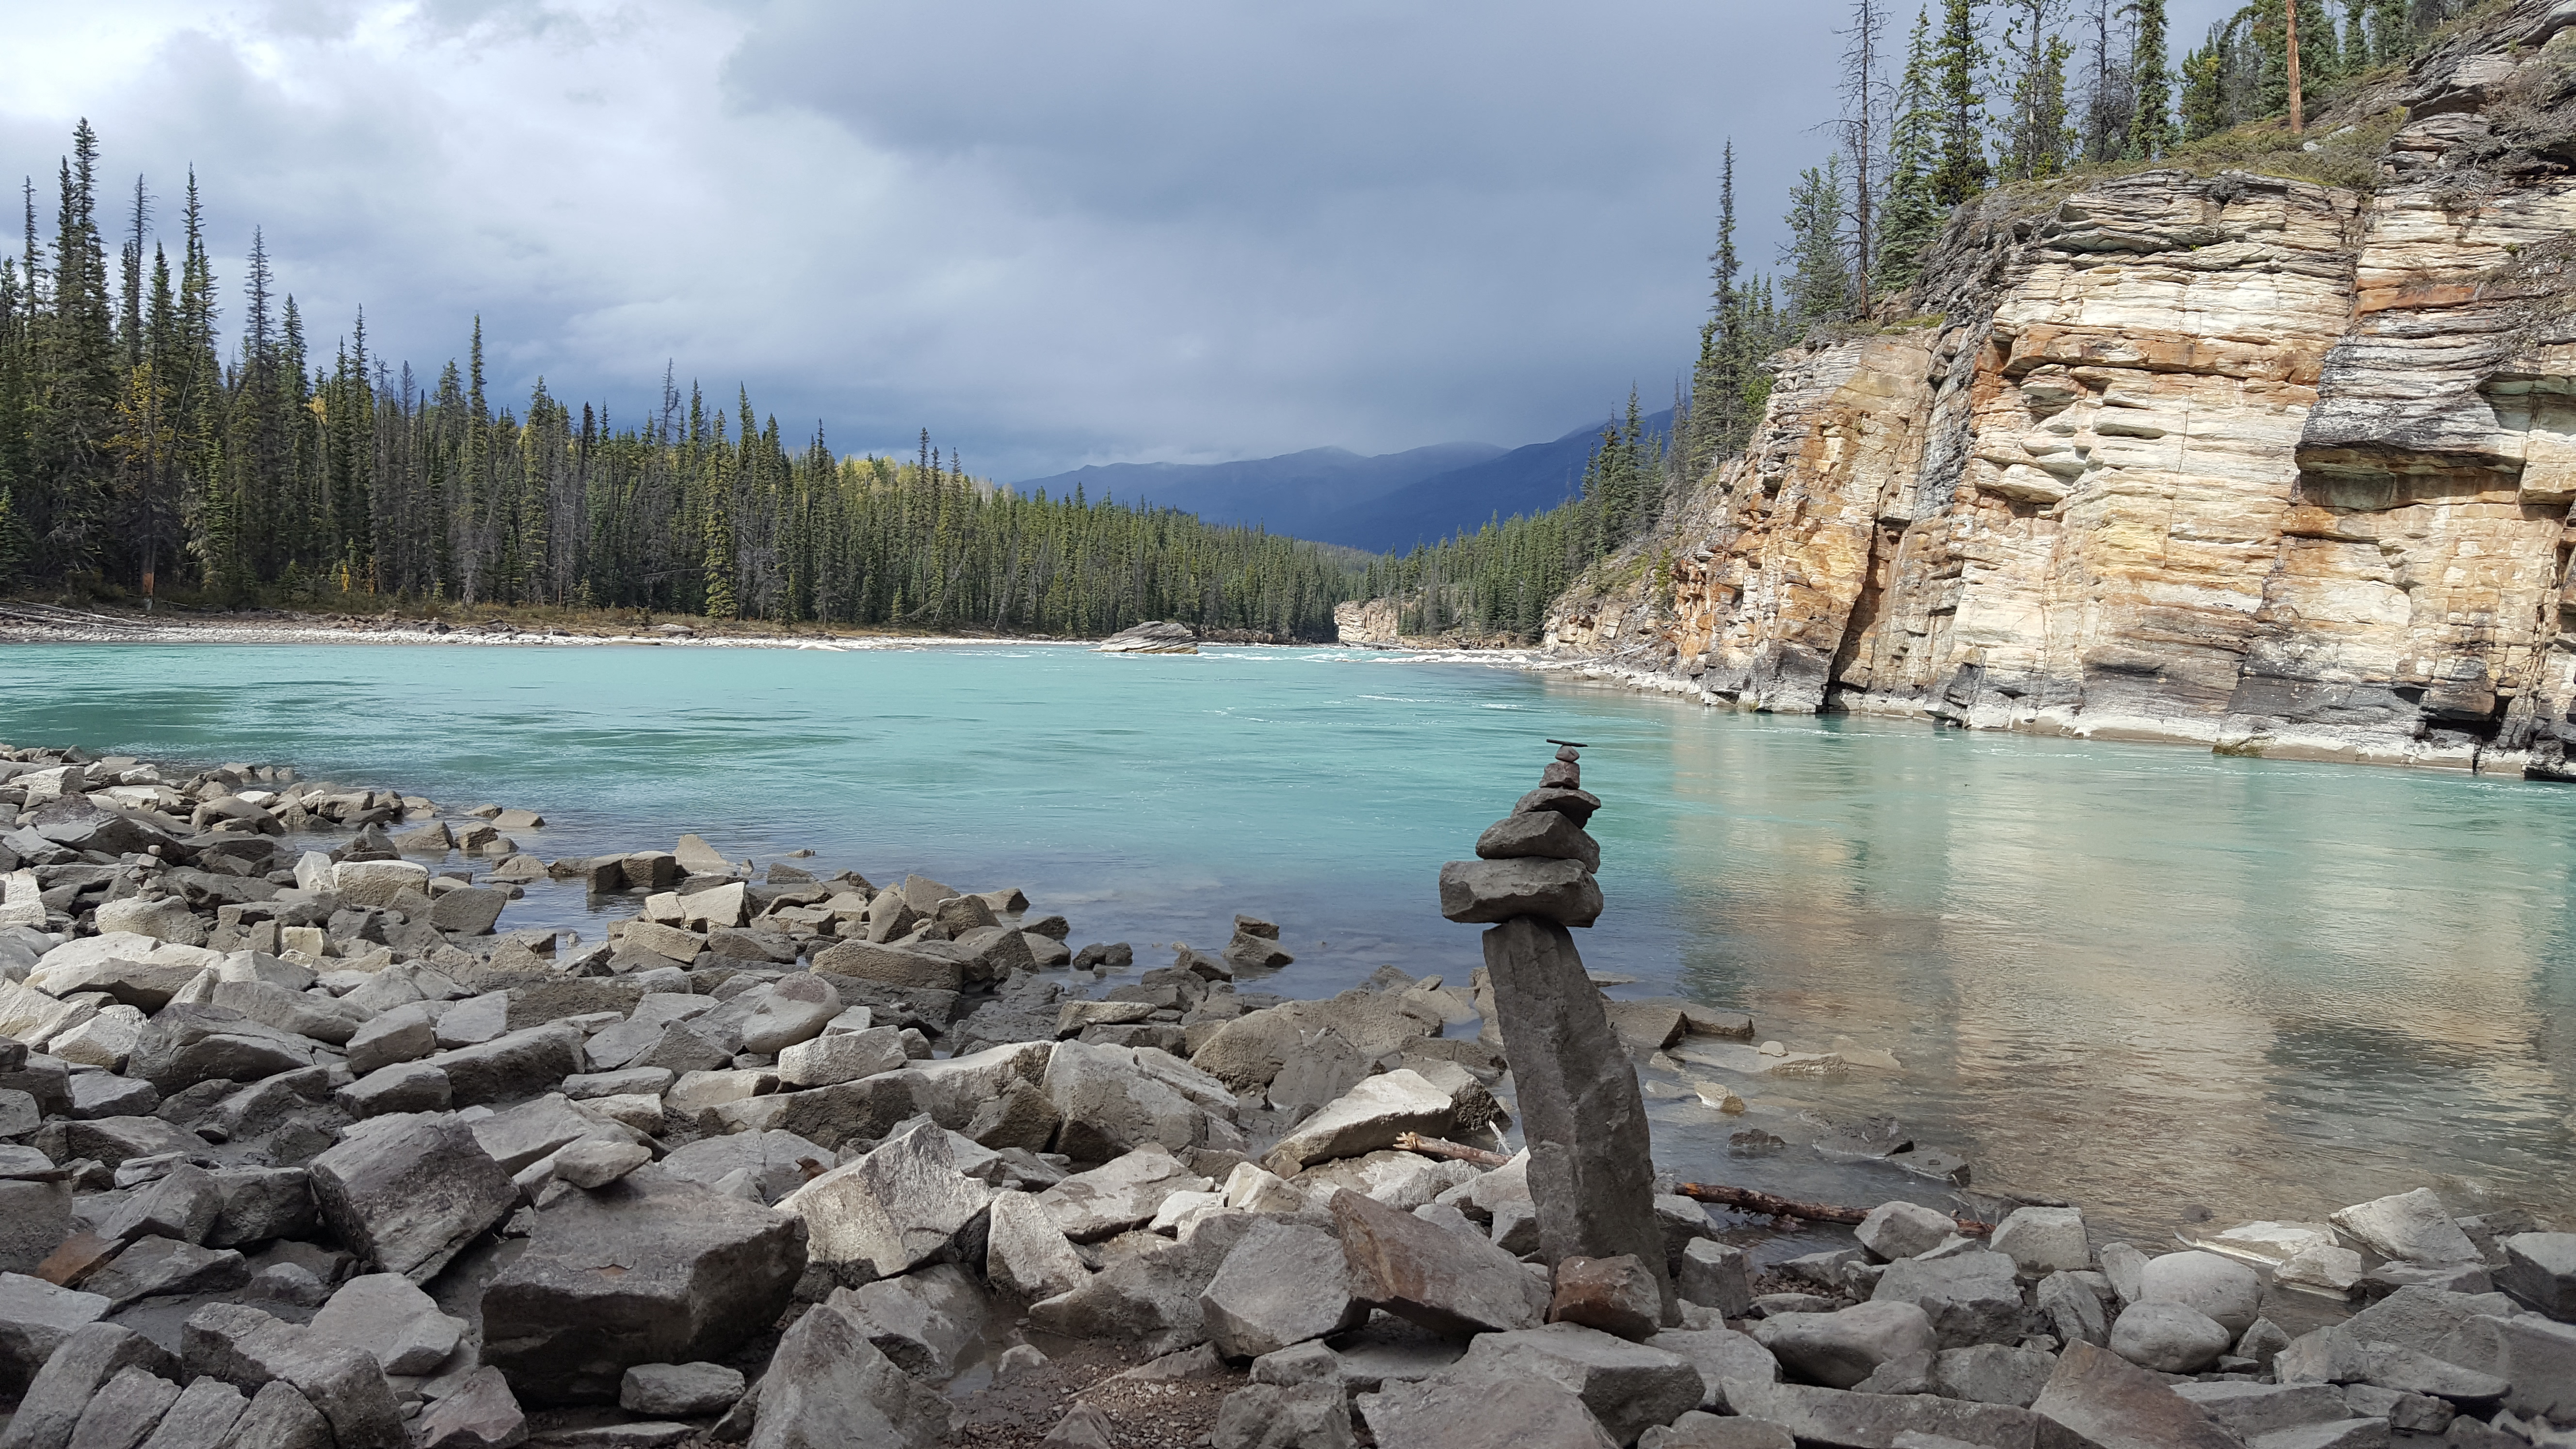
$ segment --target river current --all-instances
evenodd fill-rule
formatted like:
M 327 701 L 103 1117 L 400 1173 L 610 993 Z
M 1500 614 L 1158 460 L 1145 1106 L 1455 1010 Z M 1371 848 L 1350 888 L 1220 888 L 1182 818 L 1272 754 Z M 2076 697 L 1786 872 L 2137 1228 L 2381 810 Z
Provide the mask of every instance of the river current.
M 1618 995 L 1678 994 L 1754 1016 L 1761 1038 L 1822 1052 L 1837 1038 L 1894 1054 L 1900 1068 L 1805 1080 L 1685 1066 L 1742 1094 L 1749 1111 L 1730 1119 L 1685 1095 L 1654 1106 L 1659 1160 L 1681 1176 L 1860 1203 L 1940 1192 L 1885 1165 L 1828 1165 L 1805 1146 L 1828 1123 L 1891 1115 L 1922 1145 L 1966 1157 L 1978 1184 L 2067 1197 L 2107 1229 L 2157 1239 L 2206 1219 L 2314 1219 L 2341 1204 L 2430 1184 L 2459 1212 L 2517 1203 L 2576 1217 L 2576 792 L 2462 775 L 2220 758 L 2185 748 L 1969 734 L 1904 724 L 1746 716 L 1508 668 L 1328 649 L 1221 649 L 1197 656 L 1106 657 L 1071 647 L 963 646 L 835 652 L 739 649 L 63 645 L 0 648 L 0 738 L 192 762 L 292 763 L 307 777 L 538 809 L 551 823 L 521 843 L 544 858 L 656 847 L 694 830 L 737 859 L 805 850 L 881 882 L 916 870 L 969 890 L 1015 885 L 1074 924 L 1073 942 L 1131 940 L 1144 967 L 1168 962 L 1167 942 L 1222 946 L 1236 910 L 1273 917 L 1298 960 L 1259 989 L 1326 996 L 1389 964 L 1462 982 L 1479 960 L 1476 931 L 1439 918 L 1436 874 L 1535 781 L 1557 738 L 1583 741 L 1608 911 L 1578 944 Z M 575 889 L 541 884 L 503 920 L 600 932 L 605 923 Z M 1730 1158 L 1728 1136 L 1755 1127 L 1789 1140 L 1775 1156 Z

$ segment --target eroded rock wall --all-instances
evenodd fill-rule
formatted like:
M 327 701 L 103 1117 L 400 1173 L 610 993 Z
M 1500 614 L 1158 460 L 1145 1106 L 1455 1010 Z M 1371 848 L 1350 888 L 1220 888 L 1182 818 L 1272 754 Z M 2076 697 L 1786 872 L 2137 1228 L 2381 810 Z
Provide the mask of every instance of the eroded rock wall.
M 1755 444 L 1711 474 L 1650 549 L 1671 563 L 1624 589 L 1572 593 L 1550 621 L 1547 645 L 1747 709 L 1915 715 L 1976 727 L 2182 741 L 2253 754 L 2564 774 L 2576 689 L 2568 511 L 2576 496 L 2576 330 L 2565 319 L 2576 182 L 2540 163 L 2497 177 L 2485 104 L 2576 84 L 2576 30 L 2524 55 L 2444 58 L 2381 160 L 2384 182 L 2371 193 L 2237 173 L 2145 172 L 2099 183 L 2038 210 L 1957 220 L 1916 301 L 1940 324 L 1855 338 L 1785 357 Z

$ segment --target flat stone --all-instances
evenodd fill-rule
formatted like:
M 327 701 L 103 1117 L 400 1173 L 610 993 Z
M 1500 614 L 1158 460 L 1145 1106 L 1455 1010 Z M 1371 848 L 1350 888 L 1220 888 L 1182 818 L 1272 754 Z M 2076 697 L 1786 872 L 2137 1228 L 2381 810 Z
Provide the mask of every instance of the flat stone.
M 188 1376 L 209 1375 L 250 1391 L 277 1380 L 290 1386 L 329 1424 L 332 1437 L 344 1449 L 408 1449 L 409 1439 L 393 1392 L 377 1362 L 364 1352 L 240 1304 L 214 1303 L 198 1308 L 182 1327 L 182 1357 Z
M 1647 1340 L 1649 1346 L 1679 1355 L 1692 1363 L 1701 1375 L 1703 1386 L 1702 1408 L 1723 1410 L 1727 1407 L 1723 1385 L 1730 1377 L 1760 1383 L 1778 1382 L 1782 1371 L 1776 1358 L 1751 1336 L 1720 1327 L 1701 1329 L 1666 1330 Z
M 721 1364 L 699 1362 L 684 1364 L 643 1364 L 628 1368 L 621 1382 L 619 1405 L 627 1411 L 663 1418 L 690 1418 L 722 1413 L 742 1397 L 747 1384 L 743 1373 Z
M 2031 1410 L 2037 1417 L 2079 1435 L 2101 1449 L 2232 1449 L 2241 1442 L 2199 1406 L 2169 1390 L 2164 1380 L 2103 1349 L 2077 1342 L 2068 1345 Z
M 2576 1322 L 2576 1233 L 2534 1233 L 2513 1235 L 2499 1241 L 2507 1261 L 2497 1286 L 2504 1292 L 2537 1311 L 2561 1322 Z
M 141 1366 L 130 1366 L 119 1371 L 82 1410 L 70 1440 L 71 1449 L 131 1449 L 156 1428 L 180 1394 L 179 1386 Z
M 464 1246 L 519 1205 L 510 1176 L 481 1149 L 469 1128 L 451 1118 L 433 1116 L 387 1119 L 320 1154 L 308 1165 L 314 1199 L 321 1216 L 341 1241 L 381 1268 L 424 1283 L 445 1266 Z
M 1949 1215 L 1902 1199 L 1883 1203 L 1872 1210 L 1854 1230 L 1857 1239 L 1876 1261 L 1887 1262 L 1919 1255 L 1941 1245 L 1957 1232 L 1956 1222 Z
M 1477 839 L 1476 854 L 1486 860 L 1529 858 L 1573 861 L 1580 864 L 1586 872 L 1599 870 L 1599 844 L 1571 819 L 1555 811 L 1509 815 L 1489 828 Z
M 1602 910 L 1602 896 L 1593 875 L 1579 860 L 1523 859 L 1452 861 L 1441 868 L 1439 887 L 1441 909 L 1445 918 L 1462 923 L 1495 924 L 1526 917 L 1562 926 L 1589 927 Z
M 1940 1347 L 1963 1347 L 1982 1342 L 2018 1342 L 2025 1326 L 2025 1311 L 2016 1280 L 2017 1267 L 2009 1257 L 1992 1251 L 1972 1249 L 1951 1254 L 1904 1259 L 1891 1264 L 1871 1292 L 1873 1302 L 1913 1302 L 1930 1317 Z
M 250 1082 L 314 1064 L 317 1042 L 261 1023 L 238 1011 L 208 1003 L 173 1003 L 160 1011 L 141 1029 L 127 1066 L 127 1074 L 147 1081 L 166 1096 L 201 1081 L 216 1079 Z
M 202 1449 L 224 1444 L 249 1402 L 239 1389 L 215 1379 L 201 1377 L 183 1388 L 138 1449 Z
M 2384 1257 L 2429 1265 L 2478 1261 L 2477 1250 L 2430 1188 L 2419 1189 L 2347 1207 L 2329 1215 L 2332 1222 Z
M 525 1415 L 503 1375 L 496 1368 L 482 1367 L 474 1370 L 422 1412 L 414 1427 L 416 1449 L 508 1449 L 526 1441 L 528 1432 Z
M 2325 1384 L 2276 1384 L 2220 1381 L 2175 1383 L 2170 1390 L 2195 1405 L 2226 1430 L 2248 1440 L 2278 1430 L 2338 1422 L 2349 1416 L 2344 1393 Z
M 2562 1421 L 2576 1419 L 2576 1326 L 2560 1324 L 2531 1314 L 2508 1318 L 2482 1316 L 2468 1320 L 2445 1341 L 2438 1360 L 2473 1373 L 2509 1381 L 2512 1390 L 2504 1398 L 2505 1408 L 2522 1415 L 2540 1414 Z
M 1850 1389 L 1871 1375 L 1883 1362 L 1935 1351 L 1936 1341 L 1931 1319 L 1914 1302 L 1876 1301 L 1829 1313 L 1791 1313 L 1767 1317 L 1752 1324 L 1751 1336 L 1787 1369 L 1826 1387 Z
M 1541 1324 L 1548 1295 L 1515 1258 L 1490 1241 L 1448 1230 L 1345 1189 L 1336 1193 L 1328 1204 L 1339 1226 L 1353 1297 L 1439 1332 L 1463 1335 L 1531 1328 Z
M 1209 1338 L 1229 1358 L 1257 1358 L 1295 1344 L 1358 1326 L 1367 1316 L 1366 1306 L 1354 1300 L 1341 1245 L 1330 1232 L 1309 1224 L 1262 1220 L 1248 1227 L 1200 1298 Z
M 459 1106 L 519 1100 L 552 1090 L 563 1078 L 584 1070 L 584 1037 L 578 1028 L 561 1023 L 512 1032 L 484 1043 L 440 1052 L 423 1060 L 445 1072 L 451 1082 L 454 1100 Z
M 1933 1375 L 1936 1391 L 1945 1397 L 1974 1402 L 2027 1407 L 2035 1400 L 2055 1371 L 2056 1355 L 2023 1347 L 2003 1345 L 1978 1345 L 1965 1348 L 1944 1350 L 1936 1354 Z
M 1357 1407 L 1379 1449 L 1489 1449 L 1497 1443 L 1496 1427 L 1507 1425 L 1512 1449 L 1618 1449 L 1615 1442 L 1578 1395 L 1548 1378 L 1496 1381 L 1481 1375 L 1444 1375 L 1359 1396 Z
M 822 1309 L 806 1313 L 784 1334 L 759 1384 L 750 1449 L 845 1449 L 860 1444 L 876 1449 L 938 1449 L 947 1436 L 949 1416 L 946 1400 L 899 1369 L 843 1314 Z
M 855 1281 L 896 1275 L 959 1250 L 970 1228 L 980 1226 L 994 1189 L 958 1172 L 947 1134 L 929 1122 L 888 1141 L 858 1160 L 825 1173 L 779 1202 L 778 1209 L 804 1220 L 809 1260 Z
M 113 1305 L 107 1296 L 58 1286 L 38 1278 L 12 1272 L 0 1274 L 0 1396 L 15 1397 L 24 1393 L 29 1382 L 73 1331 L 103 1318 Z
M 1639 1449 L 1795 1449 L 1795 1438 L 1786 1427 L 1766 1421 L 1727 1417 L 1694 1411 L 1683 1415 L 1670 1426 L 1649 1427 L 1638 1439 Z M 1912 1449 L 1899 1438 L 1900 1449 Z
M 772 1130 L 737 1132 L 703 1138 L 672 1150 L 658 1166 L 663 1175 L 712 1187 L 738 1171 L 748 1173 L 757 1186 L 763 1202 L 775 1202 L 834 1168 L 835 1154 L 790 1131 Z
M 634 1174 L 593 1192 L 568 1193 L 537 1211 L 526 1249 L 494 1278 L 483 1297 L 483 1360 L 504 1370 L 523 1399 L 538 1404 L 615 1402 L 625 1369 L 635 1364 L 719 1360 L 747 1338 L 773 1325 L 806 1266 L 796 1219 L 761 1206 L 658 1175 Z
M 551 1159 L 556 1178 L 579 1189 L 594 1190 L 621 1179 L 653 1160 L 651 1150 L 639 1144 L 590 1138 L 567 1145 L 556 1152 Z
M 1414 1071 L 1401 1069 L 1365 1078 L 1339 1098 L 1323 1106 L 1285 1135 L 1265 1159 L 1265 1166 L 1285 1178 L 1307 1163 L 1357 1156 L 1391 1147 L 1399 1136 L 1409 1132 L 1438 1137 L 1450 1130 L 1457 1114 L 1452 1098 Z
M 147 1298 L 228 1292 L 247 1284 L 250 1274 L 245 1258 L 236 1250 L 207 1248 L 175 1239 L 155 1237 L 138 1240 L 82 1282 L 85 1289 L 106 1296 L 119 1307 Z
M 1338 1384 L 1277 1385 L 1255 1384 L 1232 1392 L 1221 1402 L 1209 1449 L 1347 1449 L 1355 1443 L 1348 1406 Z
M 1036 1200 L 1064 1236 L 1076 1242 L 1096 1241 L 1150 1222 L 1165 1199 L 1178 1192 L 1205 1192 L 1214 1186 L 1213 1180 L 1198 1175 L 1158 1144 L 1144 1145 L 1095 1169 L 1070 1176 L 1039 1194 Z
M 1801 1445 L 1847 1446 L 1851 1449 L 1890 1449 L 1904 1433 L 1929 1434 L 1995 1449 L 2015 1449 L 2032 1444 L 2038 1428 L 2030 1411 L 2008 1406 L 1966 1403 L 1926 1394 L 1887 1395 L 1851 1392 L 1788 1383 L 1760 1384 L 1730 1380 L 1727 1386 L 1728 1403 L 1738 1415 L 1774 1422 L 1789 1430 Z
M 1577 1394 L 1616 1442 L 1631 1443 L 1647 1426 L 1668 1423 L 1700 1403 L 1705 1389 L 1696 1365 L 1677 1355 L 1568 1322 L 1538 1328 L 1481 1335 L 1472 1344 L 1457 1373 L 1502 1379 L 1547 1378 Z
M 356 1347 L 372 1355 L 388 1374 L 423 1375 L 431 1373 L 455 1351 L 468 1325 L 441 1312 L 435 1300 L 402 1275 L 383 1273 L 358 1276 L 341 1285 L 310 1322 L 311 1330 L 327 1340 Z
M 779 1055 L 778 1069 L 781 1081 L 799 1088 L 829 1086 L 900 1069 L 910 1064 L 898 1028 L 880 1027 L 862 1031 L 824 1034 L 786 1047 Z

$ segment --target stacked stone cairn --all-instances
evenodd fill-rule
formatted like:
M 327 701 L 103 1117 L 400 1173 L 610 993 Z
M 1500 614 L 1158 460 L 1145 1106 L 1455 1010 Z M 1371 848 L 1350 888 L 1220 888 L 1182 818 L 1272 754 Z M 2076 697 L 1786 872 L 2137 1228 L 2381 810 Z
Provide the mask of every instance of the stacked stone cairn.
M 1579 748 L 1562 743 L 1537 787 L 1477 840 L 1478 860 L 1447 863 L 1439 876 L 1442 913 L 1455 922 L 1489 924 L 1481 946 L 1503 1036 L 1511 1045 L 1543 1259 L 1562 1273 L 1572 1261 L 1616 1263 L 1652 1284 L 1655 1321 L 1676 1324 L 1678 1310 L 1656 1214 L 1650 1131 L 1634 1066 L 1576 949 L 1569 928 L 1589 928 L 1601 913 L 1598 843 L 1583 829 L 1602 801 L 1580 788 Z
M 1456 986 L 1389 967 L 1330 1000 L 1283 1000 L 1256 985 L 1288 957 L 1275 922 L 1237 916 L 1228 944 L 1138 972 L 1126 945 L 1067 947 L 1068 926 L 1009 889 L 967 893 L 915 874 L 893 884 L 731 859 L 708 844 L 540 862 L 514 845 L 558 828 L 531 813 L 299 780 L 285 767 L 188 769 L 0 746 L 0 1449 L 930 1449 L 957 1442 L 1225 1449 L 1483 1449 L 2027 1445 L 2563 1444 L 2576 1417 L 2576 1238 L 2512 1216 L 2453 1220 L 2429 1190 L 2351 1208 L 2326 1225 L 2253 1224 L 2178 1254 L 2091 1241 L 2073 1209 L 2023 1207 L 1982 1246 L 1936 1209 L 1889 1202 L 1844 1246 L 1776 1265 L 1802 1291 L 1755 1294 L 1747 1255 L 1693 1199 L 1653 1183 L 1635 1076 L 1567 936 L 1601 909 L 1573 753 L 1441 883 L 1449 914 L 1487 926 L 1487 967 Z M 2394 1291 L 2363 1313 L 2293 1338 L 2260 1314 L 2275 1286 L 2351 1282 L 2365 1271 Z M 611 917 L 605 943 L 505 923 L 525 887 Z M 1623 1001 L 1605 1013 L 1635 1053 L 1672 1046 L 1700 1007 Z M 2271 1253 L 2270 1280 L 2224 1254 Z M 1700 1034 L 1750 1038 L 1740 1016 Z

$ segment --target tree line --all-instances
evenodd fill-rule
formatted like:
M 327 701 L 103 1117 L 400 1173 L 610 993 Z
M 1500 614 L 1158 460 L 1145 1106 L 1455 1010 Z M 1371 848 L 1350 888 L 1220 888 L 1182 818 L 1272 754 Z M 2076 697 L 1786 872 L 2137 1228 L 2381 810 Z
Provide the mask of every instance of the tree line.
M 1359 588 L 1362 555 L 1151 507 L 996 488 L 922 435 L 917 457 L 834 456 L 820 432 L 794 444 L 740 392 L 730 409 L 665 376 L 656 406 L 630 422 L 554 397 L 541 379 L 517 410 L 489 396 L 478 319 L 463 368 L 449 361 L 431 381 L 372 352 L 362 312 L 327 356 L 311 344 L 295 299 L 278 289 L 262 235 L 253 234 L 229 355 L 220 351 L 218 290 L 193 173 L 171 242 L 155 234 L 154 200 L 142 181 L 118 208 L 118 258 L 110 264 L 99 223 L 99 140 L 83 121 L 62 164 L 51 240 L 40 233 L 32 180 L 20 255 L 0 259 L 0 589 L 72 583 L 213 605 L 272 600 L 369 611 L 439 603 L 619 608 L 783 622 L 1100 635 L 1152 618 L 1298 638 L 1330 638 L 1332 606 Z
M 1851 0 L 1844 28 L 1836 143 L 1818 166 L 1802 170 L 1788 196 L 1776 276 L 1748 273 L 1738 252 L 1733 144 L 1723 152 L 1710 301 L 1689 381 L 1677 392 L 1670 434 L 1641 433 L 1633 392 L 1625 425 L 1605 427 L 1575 497 L 1552 511 L 1500 520 L 1417 549 L 1370 575 L 1399 594 L 1408 628 L 1534 635 L 1554 594 L 1653 529 L 1664 511 L 1716 462 L 1743 451 L 1768 399 L 1771 355 L 1825 329 L 1852 325 L 1918 280 L 1926 254 L 1954 209 L 2004 183 L 2053 180 L 2083 166 L 2161 160 L 2179 146 L 2289 111 L 2290 0 L 2256 0 L 2210 28 L 2205 42 L 2172 64 L 2166 0 L 1943 0 L 1919 7 L 1899 60 L 1887 37 L 1898 8 L 1887 0 Z M 2470 7 L 2460 0 L 2295 0 L 2300 94 L 2313 107 L 2346 81 L 2409 58 L 2423 38 Z

